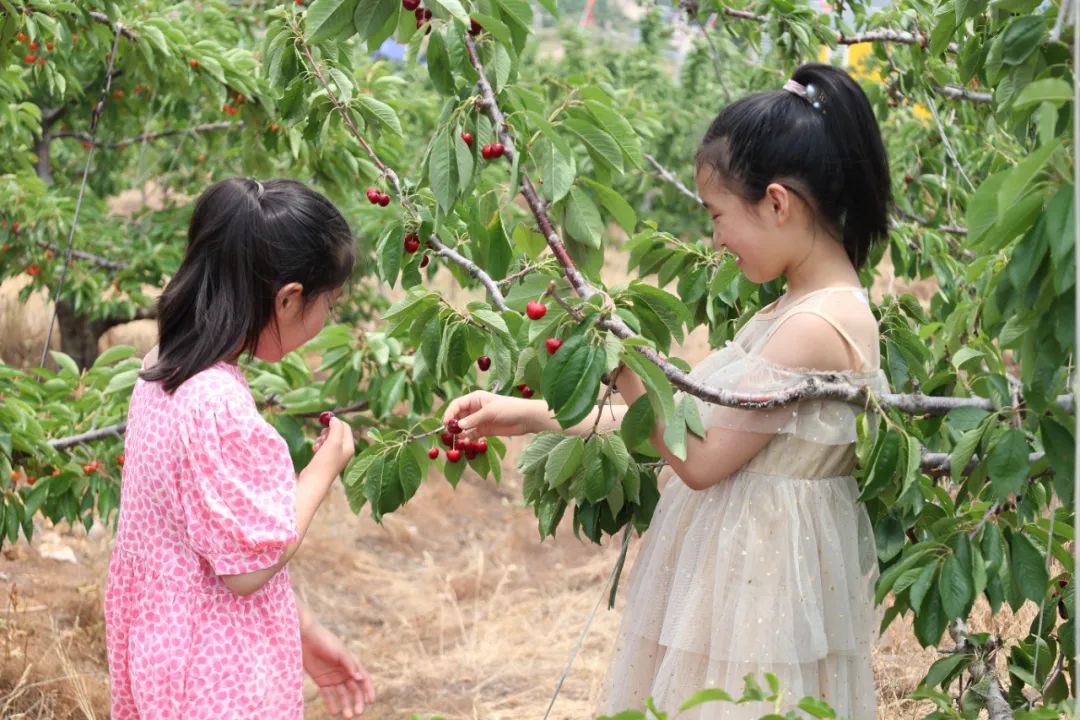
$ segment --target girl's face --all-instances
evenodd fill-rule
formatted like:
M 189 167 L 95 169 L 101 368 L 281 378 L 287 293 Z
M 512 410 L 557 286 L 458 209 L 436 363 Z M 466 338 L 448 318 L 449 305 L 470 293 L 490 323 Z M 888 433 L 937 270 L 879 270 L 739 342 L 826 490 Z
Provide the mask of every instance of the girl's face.
M 789 225 L 791 195 L 780 185 L 771 183 L 763 199 L 752 205 L 731 192 L 719 179 L 717 173 L 710 168 L 704 167 L 698 170 L 696 176 L 697 189 L 711 217 L 713 233 L 713 248 L 719 251 L 726 250 L 736 256 L 736 264 L 748 279 L 756 283 L 765 283 L 782 275 L 793 253 L 788 233 L 780 232 L 784 225 Z M 778 198 L 777 190 L 784 196 Z
M 290 283 L 282 288 L 275 297 L 274 318 L 263 330 L 256 347 L 255 356 L 267 362 L 278 362 L 288 353 L 300 347 L 317 335 L 324 326 L 331 309 L 340 297 L 342 288 L 326 291 L 305 300 L 302 296 L 302 286 L 298 283 Z

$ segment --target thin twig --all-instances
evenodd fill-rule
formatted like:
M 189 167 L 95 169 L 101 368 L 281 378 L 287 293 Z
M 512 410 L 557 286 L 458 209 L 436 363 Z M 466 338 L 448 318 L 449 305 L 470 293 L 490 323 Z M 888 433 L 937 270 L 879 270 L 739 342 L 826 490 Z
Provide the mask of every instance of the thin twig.
M 49 351 L 64 286 L 73 255 L 75 232 L 84 198 L 93 156 L 93 147 L 87 155 L 71 226 L 69 232 L 64 263 L 52 298 L 54 302 L 39 365 L 44 368 Z M 111 87 L 112 74 L 123 26 L 117 24 L 100 99 L 91 111 L 90 126 L 91 142 L 96 135 L 98 124 Z
M 97 142 L 87 133 L 79 131 L 64 131 L 53 134 L 49 138 L 73 138 L 99 147 L 115 149 L 124 146 L 132 145 L 138 142 L 148 142 L 179 134 L 198 133 L 210 132 L 242 127 L 245 123 L 222 121 L 220 122 L 206 123 L 186 128 L 176 128 L 153 132 L 145 132 L 133 137 L 113 142 Z
M 672 172 L 659 163 L 653 155 L 649 154 L 643 155 L 655 169 L 660 177 L 674 186 L 683 194 L 694 201 L 698 205 L 704 205 L 702 198 L 695 192 L 691 190 Z

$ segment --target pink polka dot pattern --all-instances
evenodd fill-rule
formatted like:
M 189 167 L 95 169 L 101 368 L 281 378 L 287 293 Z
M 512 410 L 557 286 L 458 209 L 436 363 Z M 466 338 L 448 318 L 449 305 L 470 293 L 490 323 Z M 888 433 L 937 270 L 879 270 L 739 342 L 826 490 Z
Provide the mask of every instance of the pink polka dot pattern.
M 231 593 L 217 575 L 249 572 L 271 566 L 281 558 L 285 546 L 295 540 L 295 473 L 285 440 L 260 416 L 243 375 L 235 365 L 219 363 L 188 380 L 170 397 L 157 384 L 137 381 L 130 403 L 117 539 L 110 564 L 105 597 L 106 634 L 112 683 L 112 720 L 241 720 L 249 718 L 302 719 L 302 660 L 297 609 L 286 568 L 280 571 L 258 591 L 244 598 Z

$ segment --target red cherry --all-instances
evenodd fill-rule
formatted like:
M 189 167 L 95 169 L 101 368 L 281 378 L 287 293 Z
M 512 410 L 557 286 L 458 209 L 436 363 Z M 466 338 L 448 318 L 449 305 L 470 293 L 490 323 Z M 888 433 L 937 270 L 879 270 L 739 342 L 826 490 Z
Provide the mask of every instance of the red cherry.
M 82 467 L 84 474 L 89 475 L 94 474 L 98 469 L 101 465 L 96 461 L 87 464 Z
M 417 235 L 413 234 L 409 234 L 404 237 L 404 249 L 409 254 L 413 254 L 418 251 L 420 245 L 420 241 Z
M 425 254 L 420 262 L 419 266 L 421 269 L 426 267 L 430 262 L 430 255 Z
M 424 12 L 424 17 L 426 20 L 430 20 L 433 16 L 433 12 L 429 9 L 425 9 Z
M 454 436 L 449 432 L 443 432 L 440 438 L 443 444 L 447 447 L 452 447 L 454 444 Z
M 335 416 L 334 412 L 329 411 L 325 411 L 319 414 L 318 420 L 321 425 L 325 427 L 329 427 L 331 421 Z
M 534 391 L 526 384 L 520 384 L 518 387 L 519 390 L 525 398 L 530 398 L 534 396 Z
M 409 11 L 415 11 L 420 5 L 420 0 L 402 0 L 402 4 L 403 8 Z
M 472 442 L 468 442 L 463 444 L 463 449 L 466 456 L 470 461 L 475 458 L 477 454 L 476 444 Z
M 32 487 L 36 482 L 37 478 L 33 476 L 29 476 L 28 478 L 27 476 L 27 485 Z
M 551 355 L 555 354 L 562 345 L 563 341 L 558 338 L 548 338 L 545 342 L 547 352 Z
M 29 44 L 29 49 L 33 51 L 37 51 L 38 50 L 40 46 L 38 42 L 34 41 Z
M 912 175 L 908 174 L 909 175 L 905 175 L 903 179 L 906 184 L 910 184 L 914 181 L 914 177 Z
M 83 149 L 87 150 L 91 149 L 92 145 L 92 144 L 88 142 L 83 142 L 82 145 Z
M 416 28 L 418 29 L 422 28 L 425 24 L 425 20 L 422 18 L 417 18 L 416 23 Z
M 496 143 L 491 146 L 491 152 L 493 158 L 497 158 L 503 156 L 505 149 L 504 145 L 501 143 Z
M 190 67 L 194 69 L 197 69 L 199 65 L 198 61 L 193 58 L 189 60 Z
M 119 90 L 114 91 L 113 96 L 117 99 L 123 99 L 125 95 L 125 92 L 121 89 L 117 89 Z
M 12 232 L 18 232 L 20 227 L 20 222 L 16 221 L 12 223 L 11 228 Z
M 456 418 L 451 418 L 446 425 L 447 429 L 451 434 L 456 435 L 461 433 L 462 429 L 459 422 Z
M 40 265 L 32 264 L 27 267 L 26 273 L 32 277 L 40 274 L 41 270 Z
M 117 456 L 116 461 L 118 466 L 123 467 L 125 463 L 126 459 L 124 453 L 121 453 Z
M 369 187 L 366 193 L 368 200 L 373 204 L 378 204 L 381 193 L 377 189 L 373 187 Z
M 42 65 L 46 64 L 46 61 L 44 57 L 40 57 L 42 58 L 38 58 L 37 63 L 38 65 Z
M 473 36 L 478 35 L 483 29 L 481 25 L 474 19 L 470 18 L 470 25 L 469 34 Z
M 433 460 L 438 458 L 440 453 L 439 448 L 435 447 L 431 447 L 427 454 L 429 458 Z
M 491 362 L 491 358 L 488 356 L 480 356 L 477 360 L 477 364 L 478 368 L 482 371 L 486 371 L 490 368 Z
M 51 52 L 54 50 L 54 43 L 52 42 L 48 42 L 46 46 L 46 49 Z
M 456 449 L 451 449 L 446 452 L 447 458 L 449 462 L 455 463 L 459 461 L 461 457 L 461 451 Z
M 475 445 L 477 453 L 482 454 L 486 453 L 488 449 L 488 445 L 485 439 L 482 438 L 475 442 Z
M 483 159 L 488 160 L 492 159 L 492 145 L 488 144 L 483 146 L 481 150 L 481 154 Z
M 29 39 L 25 32 L 18 32 L 15 39 L 19 42 L 25 43 Z
M 526 315 L 532 320 L 538 320 L 544 317 L 547 311 L 547 306 L 542 303 L 536 301 L 532 301 L 526 304 Z
M 473 144 L 473 137 L 471 133 L 467 132 L 463 132 L 461 135 L 462 139 L 466 144 L 467 146 L 471 147 Z
M 24 61 L 28 64 L 32 64 L 36 61 L 36 56 L 32 54 L 28 54 L 24 57 Z
M 414 16 L 415 16 L 417 20 L 424 20 L 424 10 L 418 7 L 414 12 Z
M 391 198 L 388 194 L 382 194 L 379 196 L 378 203 L 379 205 L 384 207 L 390 204 Z

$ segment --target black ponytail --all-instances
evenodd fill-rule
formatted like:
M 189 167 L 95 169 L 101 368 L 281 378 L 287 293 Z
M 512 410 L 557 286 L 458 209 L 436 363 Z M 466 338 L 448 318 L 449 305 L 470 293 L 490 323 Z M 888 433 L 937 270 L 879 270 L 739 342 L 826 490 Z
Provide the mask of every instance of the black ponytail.
M 793 73 L 792 80 L 806 88 L 812 86 L 811 98 L 782 88 L 746 96 L 723 109 L 709 126 L 696 157 L 697 168 L 711 168 L 730 189 L 751 204 L 761 200 L 769 183 L 782 183 L 804 198 L 826 226 L 836 232 L 855 268 L 863 266 L 874 243 L 886 237 L 891 190 L 888 163 L 878 124 L 864 92 L 846 72 L 824 64 L 805 64 Z
M 240 352 L 254 353 L 261 333 L 273 317 L 273 301 L 279 289 L 290 282 L 302 283 L 304 299 L 341 287 L 351 275 L 356 253 L 349 225 L 329 200 L 297 181 L 274 180 L 263 183 L 250 179 L 232 178 L 213 184 L 196 201 L 189 228 L 187 249 L 183 261 L 158 302 L 159 359 L 154 366 L 140 374 L 145 381 L 160 382 L 170 394 L 193 375 Z

